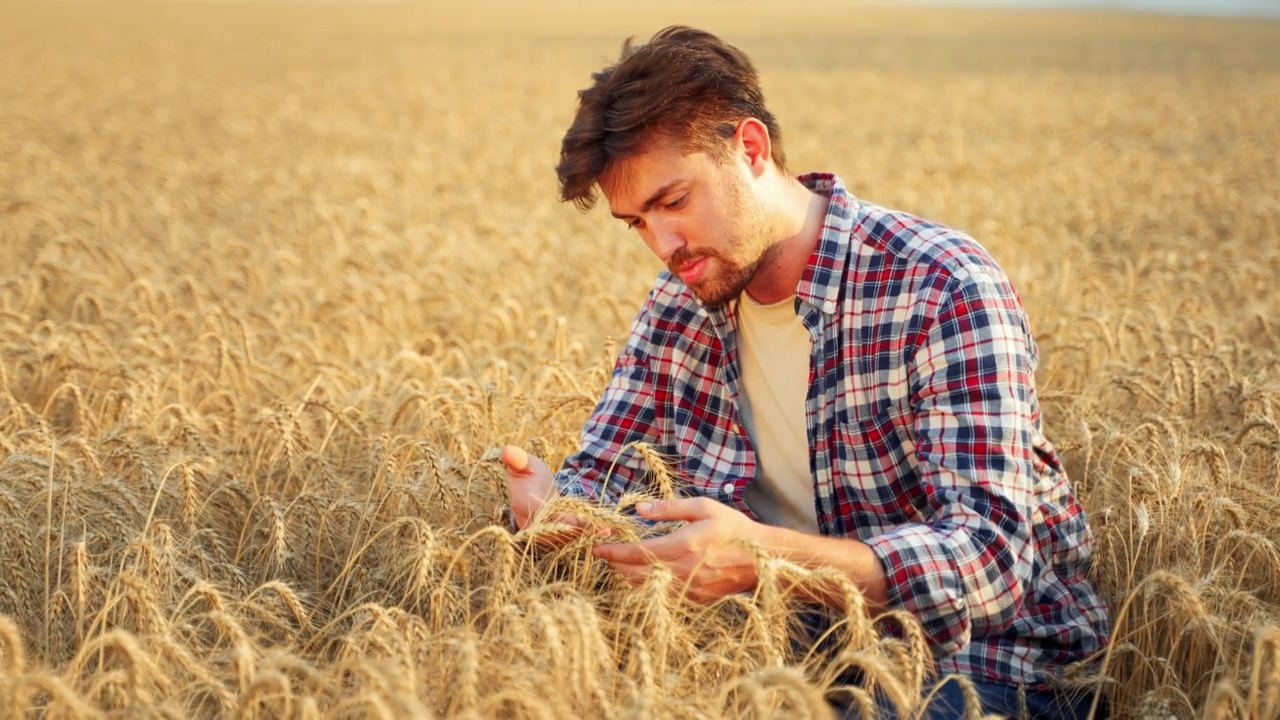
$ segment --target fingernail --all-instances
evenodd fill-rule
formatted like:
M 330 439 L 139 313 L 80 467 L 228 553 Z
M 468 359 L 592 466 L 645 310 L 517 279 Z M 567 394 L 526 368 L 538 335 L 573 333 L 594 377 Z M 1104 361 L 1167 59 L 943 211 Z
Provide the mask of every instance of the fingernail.
M 521 448 L 512 445 L 512 449 L 509 455 L 510 460 L 509 467 L 517 472 L 525 470 L 528 466 L 529 462 L 529 457 L 527 452 Z
M 651 512 L 653 508 L 653 504 L 650 502 L 640 502 L 635 505 L 637 512 L 644 514 Z

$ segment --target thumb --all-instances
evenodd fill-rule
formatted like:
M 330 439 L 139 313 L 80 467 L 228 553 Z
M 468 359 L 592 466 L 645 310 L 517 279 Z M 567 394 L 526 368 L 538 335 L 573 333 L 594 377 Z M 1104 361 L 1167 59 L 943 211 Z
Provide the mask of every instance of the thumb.
M 506 445 L 501 449 L 499 457 L 507 469 L 509 476 L 526 477 L 550 477 L 552 473 L 550 469 L 542 459 L 529 453 L 520 447 L 512 445 Z
M 539 484 L 551 484 L 553 473 L 543 460 L 530 454 L 518 446 L 508 445 L 501 449 L 499 456 L 506 468 L 508 481 L 524 484 L 535 481 Z
M 651 520 L 658 520 L 695 521 L 709 518 L 720 505 L 714 500 L 704 497 L 679 498 L 638 503 L 635 507 L 637 512 L 644 517 Z
M 506 487 L 509 501 L 518 527 L 524 528 L 533 516 L 553 493 L 554 489 L 553 475 L 548 467 L 541 459 L 530 455 L 523 449 L 512 445 L 502 447 L 499 456 L 506 468 Z
M 522 473 L 528 469 L 530 457 L 526 451 L 518 446 L 510 445 L 506 445 L 501 449 L 500 458 L 510 471 L 518 473 Z

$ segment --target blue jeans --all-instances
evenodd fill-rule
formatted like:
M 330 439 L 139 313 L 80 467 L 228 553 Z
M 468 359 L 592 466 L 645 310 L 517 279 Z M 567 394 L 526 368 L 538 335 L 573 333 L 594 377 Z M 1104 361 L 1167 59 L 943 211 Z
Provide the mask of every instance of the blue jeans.
M 1024 695 L 1026 717 L 1036 720 L 1084 720 L 1088 718 L 1094 695 L 1092 689 L 1072 690 L 1028 690 Z M 997 714 L 1015 718 L 1023 717 L 1023 706 L 1019 699 L 1019 687 L 969 678 L 982 702 L 981 714 Z M 964 717 L 967 709 L 960 683 L 953 681 L 940 681 L 921 719 L 926 720 L 949 720 Z M 877 717 L 886 720 L 899 720 L 897 710 L 884 696 L 877 696 Z M 859 718 L 857 708 L 843 701 L 832 703 L 838 717 L 848 720 Z M 1107 717 L 1104 704 L 1100 703 L 1097 718 Z M 928 696 L 931 689 L 927 689 L 924 695 Z

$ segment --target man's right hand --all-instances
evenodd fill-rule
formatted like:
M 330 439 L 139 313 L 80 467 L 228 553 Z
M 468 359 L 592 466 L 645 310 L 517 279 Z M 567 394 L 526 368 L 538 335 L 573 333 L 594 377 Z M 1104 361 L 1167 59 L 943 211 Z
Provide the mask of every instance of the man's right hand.
M 518 530 L 527 528 L 542 507 L 555 493 L 553 473 L 541 459 L 530 455 L 519 447 L 509 445 L 502 448 L 500 457 L 507 470 L 507 490 L 513 517 Z M 608 528 L 594 528 L 587 519 L 567 514 L 561 514 L 549 519 L 555 523 L 571 526 L 561 531 L 539 535 L 535 541 L 538 546 L 546 548 L 561 548 L 587 532 L 603 537 L 609 534 Z
M 530 455 L 523 449 L 512 445 L 502 447 L 500 457 L 506 468 L 506 482 L 508 496 L 515 522 L 519 529 L 524 529 L 554 492 L 554 483 L 553 474 L 543 460 Z

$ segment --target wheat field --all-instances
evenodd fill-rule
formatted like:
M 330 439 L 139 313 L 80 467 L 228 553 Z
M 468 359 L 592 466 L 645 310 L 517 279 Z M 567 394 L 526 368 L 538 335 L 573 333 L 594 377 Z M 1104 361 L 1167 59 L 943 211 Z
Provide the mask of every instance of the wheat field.
M 556 463 L 573 449 L 629 323 L 660 264 L 608 214 L 558 205 L 552 167 L 579 88 L 615 56 L 621 40 L 679 22 L 707 28 L 740 46 L 757 61 L 795 170 L 835 170 L 857 196 L 949 223 L 978 237 L 1011 275 L 1031 315 L 1044 359 L 1038 376 L 1048 435 L 1059 447 L 1098 537 L 1097 580 L 1113 612 L 1111 652 L 1072 681 L 1099 687 L 1118 718 L 1280 718 L 1280 23 L 1109 14 L 870 8 L 839 2 L 661 1 L 633 10 L 562 0 L 529 7 L 479 0 L 461 12 L 444 3 L 346 5 L 333 3 L 0 3 L 0 707 L 10 717 L 826 717 L 832 697 L 864 705 L 877 687 L 909 713 L 931 670 L 923 638 L 906 617 L 867 618 L 852 587 L 830 653 L 805 652 L 787 639 L 797 605 L 790 588 L 824 580 L 762 554 L 760 590 L 705 607 L 677 599 L 665 574 L 630 592 L 580 542 L 553 553 L 531 542 L 556 527 L 544 522 L 514 537 L 501 526 L 502 472 L 494 448 L 514 442 Z M 612 511 L 581 506 L 627 535 L 643 531 Z M 828 687 L 848 667 L 861 668 L 867 685 Z

